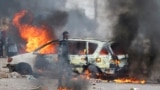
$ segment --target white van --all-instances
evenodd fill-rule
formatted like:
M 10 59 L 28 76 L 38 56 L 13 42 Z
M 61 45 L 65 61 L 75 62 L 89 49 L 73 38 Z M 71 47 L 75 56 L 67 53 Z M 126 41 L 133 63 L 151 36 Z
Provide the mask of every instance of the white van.
M 128 65 L 128 61 L 127 60 L 128 56 L 116 43 L 112 42 L 109 41 L 109 42 L 92 39 L 68 39 L 69 51 L 69 55 L 70 63 L 74 72 L 76 72 L 80 74 L 84 72 L 87 68 L 91 73 L 95 74 L 100 73 L 104 75 L 107 74 L 113 75 L 124 68 Z M 56 64 L 57 58 L 57 52 L 52 53 L 48 54 L 42 54 L 39 52 L 42 48 L 43 49 L 49 45 L 53 44 L 56 46 L 58 46 L 59 41 L 57 40 L 53 40 L 43 45 L 32 52 L 18 55 L 8 58 L 7 66 L 10 70 L 11 71 L 16 71 L 20 73 L 21 74 L 30 74 L 33 72 L 35 72 L 35 67 L 39 68 L 41 67 L 46 68 L 47 64 Z M 40 67 L 37 66 L 39 65 Z M 42 64 L 41 62 L 42 60 Z

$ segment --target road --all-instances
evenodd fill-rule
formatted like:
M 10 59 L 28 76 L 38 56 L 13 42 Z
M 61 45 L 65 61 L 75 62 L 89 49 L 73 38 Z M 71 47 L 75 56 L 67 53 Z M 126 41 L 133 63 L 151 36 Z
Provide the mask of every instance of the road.
M 30 76 L 27 76 L 23 77 L 13 77 L 1 78 L 0 81 L 0 90 L 56 90 L 57 86 L 57 81 L 56 79 L 42 78 L 36 79 Z M 97 82 L 93 82 L 96 80 L 93 80 L 88 83 L 90 84 L 88 84 L 81 82 L 81 86 L 83 87 L 83 85 L 87 85 L 88 89 L 86 90 L 160 90 L 160 84 L 139 84 L 123 83 L 123 84 L 112 82 L 107 82 L 103 81 Z M 0 59 L 0 66 L 2 67 L 4 65 L 5 61 L 5 59 Z M 1 67 L 0 69 L 2 73 L 2 71 L 6 72 L 6 70 L 3 70 Z M 136 89 L 131 89 L 131 88 L 135 88 Z
M 99 83 L 95 85 L 92 85 L 90 89 L 88 90 L 133 90 L 130 88 L 135 88 L 135 90 L 160 90 L 160 85 L 156 84 L 130 84 L 132 83 L 128 84 L 126 84 L 122 83 L 124 84 L 114 83 Z

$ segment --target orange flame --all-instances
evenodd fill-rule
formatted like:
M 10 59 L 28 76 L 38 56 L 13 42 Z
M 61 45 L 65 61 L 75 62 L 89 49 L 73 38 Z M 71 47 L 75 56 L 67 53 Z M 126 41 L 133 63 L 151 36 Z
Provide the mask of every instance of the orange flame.
M 145 83 L 145 80 L 142 80 L 134 78 L 121 78 L 113 80 L 118 83 L 130 83 L 143 84 Z
M 91 74 L 89 70 L 87 70 L 89 69 L 85 70 L 83 75 L 80 76 L 83 78 L 89 80 L 91 76 Z
M 60 90 L 72 90 L 74 89 L 69 89 L 65 87 L 61 87 L 57 89 Z
M 80 56 L 81 55 L 85 55 L 87 51 L 86 49 L 83 49 L 79 51 Z
M 21 23 L 21 19 L 26 15 L 30 13 L 26 10 L 23 10 L 15 14 L 14 18 L 13 19 L 13 23 L 18 29 L 22 38 L 27 41 L 26 47 L 26 51 L 29 52 L 33 51 L 34 50 L 40 46 L 46 43 L 47 42 L 52 40 L 52 38 L 50 32 L 48 32 L 49 28 L 48 28 L 43 25 L 40 27 L 35 26 L 30 24 Z M 50 53 L 54 51 L 54 50 L 53 46 L 50 46 L 46 47 L 47 48 L 41 50 L 40 52 L 43 53 Z

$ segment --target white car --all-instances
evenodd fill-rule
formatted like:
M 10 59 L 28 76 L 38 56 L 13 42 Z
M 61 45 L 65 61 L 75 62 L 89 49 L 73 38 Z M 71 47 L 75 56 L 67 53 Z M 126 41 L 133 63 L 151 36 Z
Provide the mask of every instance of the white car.
M 68 39 L 69 51 L 69 55 L 70 63 L 72 66 L 73 71 L 77 72 L 78 73 L 82 73 L 87 69 L 92 73 L 97 74 L 95 73 L 109 74 L 113 75 L 117 72 L 123 69 L 128 65 L 128 61 L 127 60 L 128 56 L 124 51 L 123 49 L 119 47 L 116 43 L 97 40 L 91 39 Z M 53 44 L 56 46 L 58 46 L 58 41 L 52 41 L 43 45 L 32 52 L 18 55 L 8 58 L 7 66 L 10 70 L 11 71 L 16 71 L 20 73 L 21 74 L 30 74 L 37 71 L 36 69 L 38 68 L 45 69 L 43 68 L 48 68 L 49 65 L 47 64 L 56 64 L 57 58 L 57 54 L 55 53 L 45 54 L 41 54 L 39 51 L 49 45 Z

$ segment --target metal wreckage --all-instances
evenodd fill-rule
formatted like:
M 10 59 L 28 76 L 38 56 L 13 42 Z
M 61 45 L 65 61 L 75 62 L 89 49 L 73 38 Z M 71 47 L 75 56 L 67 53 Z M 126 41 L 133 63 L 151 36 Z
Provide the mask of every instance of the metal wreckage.
M 32 52 L 21 54 L 11 57 L 8 58 L 8 61 L 6 65 L 10 70 L 11 72 L 15 71 L 23 75 L 28 74 L 32 74 L 36 76 L 40 75 L 42 74 L 34 74 L 37 73 L 41 73 L 46 71 L 47 70 L 52 70 L 54 67 L 54 72 L 56 71 L 55 68 L 58 69 L 56 73 L 57 73 L 58 77 L 57 76 L 59 83 L 59 88 L 64 87 L 66 86 L 64 82 L 69 80 L 73 77 L 81 75 L 88 79 L 90 78 L 103 79 L 114 79 L 117 77 L 126 75 L 127 71 L 128 61 L 128 54 L 123 51 L 116 42 L 108 41 L 103 41 L 92 39 L 74 39 L 68 38 L 68 32 L 64 31 L 66 32 L 63 32 L 63 39 L 61 40 L 53 40 L 43 45 L 36 49 Z M 54 45 L 54 48 L 58 49 L 54 53 L 49 53 L 47 54 L 41 53 L 41 50 L 50 45 Z

